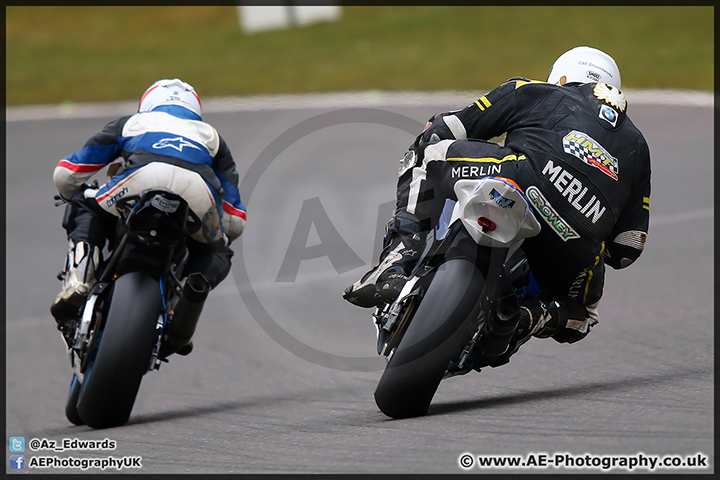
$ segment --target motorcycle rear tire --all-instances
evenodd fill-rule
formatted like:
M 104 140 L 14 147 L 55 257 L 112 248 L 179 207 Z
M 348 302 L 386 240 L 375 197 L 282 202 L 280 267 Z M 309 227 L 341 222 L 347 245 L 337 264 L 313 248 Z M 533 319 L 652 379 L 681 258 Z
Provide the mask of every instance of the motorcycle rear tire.
M 477 318 L 480 311 L 480 299 L 484 291 L 484 277 L 478 268 L 471 262 L 460 258 L 451 260 L 440 266 L 405 334 L 388 362 L 374 394 L 376 404 L 385 415 L 395 419 L 414 417 L 425 415 L 450 361 L 456 359 L 475 332 Z
M 82 385 L 77 376 L 78 375 L 73 375 L 68 396 L 67 405 L 66 403 L 65 413 L 68 420 L 75 425 L 84 425 L 84 421 L 80 417 L 77 411 L 77 404 L 79 395 Z
M 96 429 L 119 426 L 127 422 L 133 407 L 143 375 L 147 372 L 153 347 L 156 340 L 156 323 L 162 307 L 159 282 L 143 272 L 132 272 L 122 276 L 115 281 L 107 317 L 94 362 L 89 366 L 85 374 L 77 405 L 77 412 L 86 425 Z

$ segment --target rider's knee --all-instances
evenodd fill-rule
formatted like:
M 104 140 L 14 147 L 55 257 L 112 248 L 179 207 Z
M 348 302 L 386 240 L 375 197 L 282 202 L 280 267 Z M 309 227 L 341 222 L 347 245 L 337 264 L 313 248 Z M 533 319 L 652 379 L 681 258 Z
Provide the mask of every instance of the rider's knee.
M 551 337 L 559 343 L 574 343 L 584 338 L 589 332 L 592 326 L 598 323 L 597 308 L 597 303 L 587 306 L 569 297 L 561 298 L 548 297 L 535 299 L 540 304 L 543 315 L 537 315 L 541 318 L 533 327 L 533 336 L 540 338 L 546 338 Z
M 590 331 L 592 326 L 598 323 L 597 312 L 597 303 L 589 306 L 586 306 L 575 300 L 567 298 L 559 302 L 560 306 L 558 313 L 558 322 L 554 332 L 552 334 L 552 338 L 559 343 L 574 343 L 586 337 Z

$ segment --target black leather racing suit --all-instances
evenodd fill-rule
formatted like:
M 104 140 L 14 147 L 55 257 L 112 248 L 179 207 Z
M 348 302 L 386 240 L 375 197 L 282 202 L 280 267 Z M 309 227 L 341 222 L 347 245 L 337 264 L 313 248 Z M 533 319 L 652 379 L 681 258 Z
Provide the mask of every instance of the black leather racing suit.
M 650 171 L 649 149 L 643 135 L 628 118 L 625 96 L 617 89 L 604 84 L 574 83 L 558 86 L 517 77 L 511 79 L 463 109 L 434 116 L 411 148 L 417 155 L 406 155 L 399 173 L 397 208 L 391 230 L 406 234 L 425 231 L 436 222 L 445 198 L 454 199 L 453 184 L 461 178 L 478 178 L 489 175 L 511 178 L 525 191 L 543 228 L 538 236 L 526 239 L 523 247 L 540 288 L 558 297 L 570 297 L 593 309 L 602 295 L 605 262 L 617 270 L 634 262 L 643 250 L 649 221 Z M 500 136 L 507 133 L 503 146 L 484 141 Z

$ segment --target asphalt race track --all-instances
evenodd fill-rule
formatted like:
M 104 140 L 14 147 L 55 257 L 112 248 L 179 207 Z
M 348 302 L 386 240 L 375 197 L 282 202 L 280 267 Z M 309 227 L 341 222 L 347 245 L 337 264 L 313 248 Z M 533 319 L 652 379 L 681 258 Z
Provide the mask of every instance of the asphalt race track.
M 74 151 L 109 120 L 132 111 L 132 107 L 92 118 L 9 119 L 7 125 L 6 218 L 6 435 L 26 438 L 25 469 L 42 473 L 100 473 L 100 469 L 28 468 L 32 457 L 82 458 L 141 457 L 142 468 L 122 470 L 131 473 L 464 473 L 459 461 L 464 453 L 474 457 L 469 472 L 552 473 L 556 461 L 562 472 L 601 473 L 603 458 L 706 457 L 706 469 L 654 470 L 658 472 L 714 472 L 713 108 L 697 106 L 629 104 L 629 114 L 649 141 L 653 164 L 650 232 L 644 255 L 629 270 L 608 272 L 600 324 L 580 343 L 562 346 L 549 339 L 533 339 L 505 366 L 443 381 L 425 418 L 391 421 L 378 410 L 372 396 L 385 361 L 375 354 L 375 329 L 368 311 L 342 301 L 342 290 L 362 275 L 376 257 L 381 229 L 391 212 L 398 160 L 431 113 L 462 107 L 465 103 L 398 106 L 296 108 L 241 111 L 207 109 L 205 117 L 228 141 L 242 177 L 241 193 L 249 212 L 246 233 L 233 246 L 236 252 L 232 274 L 209 296 L 190 356 L 176 358 L 144 378 L 129 424 L 122 427 L 98 431 L 71 425 L 63 414 L 72 369 L 48 308 L 61 286 L 55 277 L 63 264 L 66 245 L 61 208 L 54 208 L 52 173 L 57 160 Z M 30 449 L 31 440 L 107 440 L 115 440 L 116 449 L 99 451 Z M 515 456 L 530 464 L 528 468 L 480 469 L 477 456 Z M 648 473 L 641 463 L 631 472 Z

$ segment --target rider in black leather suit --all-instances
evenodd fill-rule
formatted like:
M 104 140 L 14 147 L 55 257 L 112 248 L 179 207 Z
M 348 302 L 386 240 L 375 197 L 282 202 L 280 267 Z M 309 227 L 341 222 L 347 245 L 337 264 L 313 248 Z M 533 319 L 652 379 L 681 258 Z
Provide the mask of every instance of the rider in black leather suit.
M 556 59 L 546 83 L 519 77 L 510 79 L 465 108 L 433 116 L 401 162 L 398 181 L 396 213 L 389 223 L 379 264 L 345 291 L 344 298 L 357 306 L 370 307 L 396 297 L 420 254 L 425 233 L 435 225 L 446 197 L 454 200 L 453 185 L 457 180 L 491 175 L 513 179 L 527 195 L 542 226 L 541 234 L 525 240 L 523 248 L 542 293 L 523 307 L 524 316 L 507 357 L 532 336 L 551 337 L 560 342 L 574 342 L 584 338 L 598 319 L 597 306 L 603 291 L 605 263 L 617 270 L 631 265 L 643 251 L 649 223 L 650 153 L 643 135 L 627 116 L 627 102 L 620 88 L 620 75 L 613 58 L 601 51 L 587 47 L 576 47 Z M 505 134 L 504 146 L 487 141 Z

